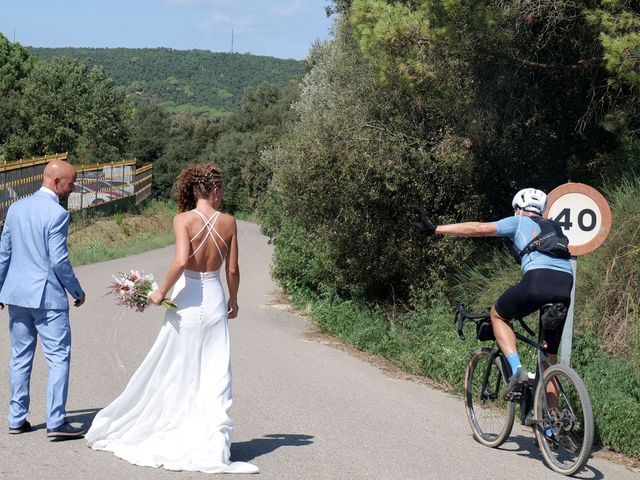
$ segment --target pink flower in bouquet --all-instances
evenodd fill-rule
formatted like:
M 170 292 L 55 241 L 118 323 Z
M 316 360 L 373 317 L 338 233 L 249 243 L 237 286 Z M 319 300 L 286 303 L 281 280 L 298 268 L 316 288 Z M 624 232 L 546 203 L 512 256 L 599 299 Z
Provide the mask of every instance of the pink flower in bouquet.
M 115 297 L 118 304 L 128 307 L 140 312 L 144 311 L 146 307 L 151 304 L 148 298 L 149 294 L 158 288 L 153 276 L 136 270 L 131 270 L 129 274 L 121 273 L 113 277 L 115 281 L 111 286 L 110 290 Z M 173 310 L 177 308 L 175 304 L 168 299 L 164 299 L 161 303 L 165 308 Z

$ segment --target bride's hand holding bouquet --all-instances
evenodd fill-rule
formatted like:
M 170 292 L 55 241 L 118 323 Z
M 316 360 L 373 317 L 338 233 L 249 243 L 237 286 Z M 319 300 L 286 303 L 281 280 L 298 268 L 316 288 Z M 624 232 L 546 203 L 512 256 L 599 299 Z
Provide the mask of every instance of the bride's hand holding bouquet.
M 162 295 L 152 274 L 145 274 L 135 270 L 131 270 L 128 274 L 120 272 L 119 276 L 113 276 L 115 281 L 110 287 L 112 294 L 116 297 L 118 304 L 131 308 L 139 312 L 143 312 L 149 304 L 161 305 L 170 310 L 175 310 L 177 307 L 173 302 L 167 299 Z
M 163 301 L 164 299 L 165 301 L 165 294 L 164 294 L 158 289 L 157 289 L 148 294 L 148 298 L 150 302 L 156 305 L 161 305 Z

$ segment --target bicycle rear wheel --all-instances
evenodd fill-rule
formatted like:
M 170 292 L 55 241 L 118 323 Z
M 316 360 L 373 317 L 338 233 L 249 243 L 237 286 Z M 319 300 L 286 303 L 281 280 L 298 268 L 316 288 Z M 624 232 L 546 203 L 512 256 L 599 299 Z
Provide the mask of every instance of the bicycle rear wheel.
M 515 413 L 515 403 L 504 400 L 507 378 L 499 357 L 492 358 L 490 349 L 483 349 L 476 352 L 471 358 L 468 364 L 465 377 L 465 402 L 467 418 L 475 439 L 484 445 L 495 448 L 503 444 L 510 435 L 513 425 Z
M 583 467 L 590 455 L 593 441 L 594 430 L 592 408 L 586 387 L 577 373 L 569 367 L 564 365 L 554 365 L 546 370 L 536 389 L 534 406 L 536 418 L 540 421 L 535 428 L 536 438 L 546 462 L 551 469 L 558 473 L 565 475 L 572 475 Z M 557 394 L 547 394 L 549 385 Z

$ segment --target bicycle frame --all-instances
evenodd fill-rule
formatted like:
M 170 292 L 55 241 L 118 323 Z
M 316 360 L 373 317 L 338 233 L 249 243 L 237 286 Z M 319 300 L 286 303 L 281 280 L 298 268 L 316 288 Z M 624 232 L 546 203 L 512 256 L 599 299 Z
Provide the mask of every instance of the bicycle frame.
M 514 330 L 515 335 L 517 340 L 530 346 L 537 350 L 536 363 L 536 370 L 533 383 L 529 383 L 525 389 L 520 401 L 520 410 L 521 424 L 529 426 L 541 424 L 544 419 L 538 419 L 533 417 L 533 394 L 539 381 L 540 381 L 546 367 L 552 365 L 549 358 L 540 342 L 540 332 L 538 335 L 538 342 Z M 458 305 L 456 319 L 458 327 L 458 333 L 461 340 L 465 339 L 462 329 L 465 318 L 476 322 L 490 318 L 489 313 L 485 311 L 475 314 L 465 311 L 462 305 Z M 510 372 L 511 369 L 505 357 L 497 345 L 490 351 L 490 358 L 487 364 L 487 369 L 483 377 L 483 392 L 485 391 L 490 374 L 490 367 L 497 357 L 498 357 L 504 372 Z M 530 335 L 534 336 L 535 332 L 527 325 L 522 318 L 516 318 L 520 324 Z M 545 411 L 550 410 L 546 398 L 544 407 Z M 561 384 L 560 388 L 562 392 Z

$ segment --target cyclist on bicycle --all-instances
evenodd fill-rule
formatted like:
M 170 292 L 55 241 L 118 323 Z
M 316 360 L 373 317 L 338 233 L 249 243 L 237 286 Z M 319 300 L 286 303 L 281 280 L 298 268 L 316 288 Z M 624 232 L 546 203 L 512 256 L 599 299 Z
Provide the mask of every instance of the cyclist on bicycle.
M 569 307 L 573 280 L 572 269 L 568 259 L 556 257 L 536 249 L 523 251 L 521 265 L 523 276 L 519 283 L 507 289 L 497 300 L 491 309 L 491 322 L 498 346 L 507 359 L 513 373 L 505 390 L 508 400 L 521 392 L 523 383 L 528 380 L 528 375 L 519 358 L 516 347 L 516 338 L 511 324 L 511 320 L 529 315 L 548 303 L 562 303 Z M 428 234 L 437 234 L 468 237 L 491 236 L 508 237 L 520 252 L 541 232 L 541 227 L 533 218 L 537 217 L 541 218 L 546 206 L 546 194 L 538 189 L 526 188 L 519 191 L 513 198 L 514 215 L 495 222 L 469 222 L 444 225 L 437 225 L 429 218 L 424 210 L 416 208 L 421 222 L 414 225 Z M 542 341 L 548 344 L 547 351 L 550 361 L 555 364 L 564 324 L 552 330 L 544 329 L 542 325 Z

